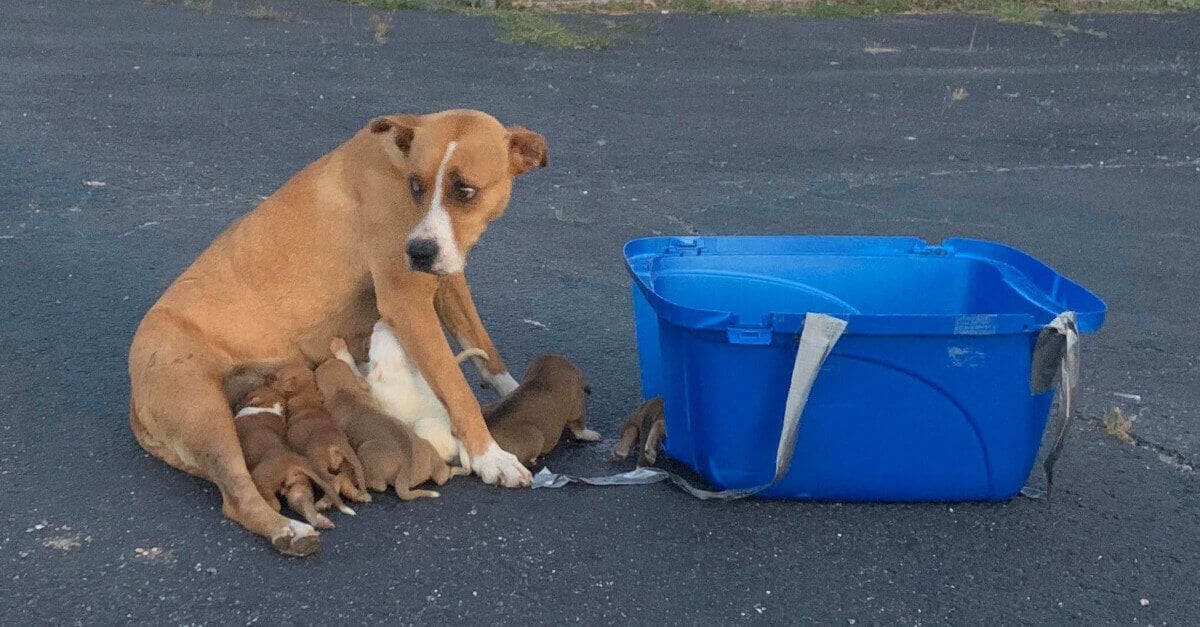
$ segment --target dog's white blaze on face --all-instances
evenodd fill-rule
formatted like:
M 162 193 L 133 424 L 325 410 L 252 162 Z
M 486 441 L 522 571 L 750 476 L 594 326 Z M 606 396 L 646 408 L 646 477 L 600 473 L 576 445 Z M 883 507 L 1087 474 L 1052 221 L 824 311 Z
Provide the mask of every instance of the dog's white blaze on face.
M 465 263 L 459 250 L 450 217 L 443 204 L 444 193 L 443 189 L 446 167 L 458 143 L 451 141 L 448 145 L 435 177 L 433 193 L 429 211 L 425 217 L 408 235 L 406 244 L 417 239 L 432 239 L 438 243 L 438 255 L 432 267 L 434 274 L 451 274 L 463 271 Z

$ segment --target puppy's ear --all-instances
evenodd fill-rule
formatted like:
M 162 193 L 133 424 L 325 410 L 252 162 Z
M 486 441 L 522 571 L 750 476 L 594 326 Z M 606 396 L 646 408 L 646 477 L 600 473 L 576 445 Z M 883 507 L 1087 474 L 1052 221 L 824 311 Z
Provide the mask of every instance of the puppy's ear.
M 414 129 L 418 126 L 420 121 L 417 115 L 390 115 L 377 117 L 368 123 L 367 128 L 372 134 L 388 137 L 400 150 L 406 157 L 409 153 L 414 135 Z
M 548 149 L 544 138 L 539 134 L 519 126 L 513 126 L 508 128 L 510 171 L 514 177 L 536 167 L 545 167 L 548 163 Z

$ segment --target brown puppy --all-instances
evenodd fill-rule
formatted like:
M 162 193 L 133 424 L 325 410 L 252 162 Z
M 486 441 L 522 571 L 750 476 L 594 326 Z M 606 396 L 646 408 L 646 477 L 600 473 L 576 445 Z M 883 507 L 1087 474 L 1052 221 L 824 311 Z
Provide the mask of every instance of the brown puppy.
M 316 372 L 316 379 L 328 409 L 349 440 L 362 461 L 367 488 L 374 491 L 385 491 L 389 485 L 394 486 L 397 496 L 406 501 L 422 497 L 438 497 L 439 493 L 429 490 L 417 490 L 411 489 L 431 479 L 441 486 L 453 475 L 470 473 L 468 469 L 451 469 L 441 458 L 429 443 L 417 436 L 410 427 L 379 410 L 365 382 L 343 361 L 331 358 L 319 366 Z
M 613 458 L 619 460 L 626 459 L 630 451 L 638 442 L 640 436 L 644 436 L 644 440 L 640 448 L 637 463 L 638 467 L 653 465 L 656 460 L 658 449 L 665 435 L 665 422 L 661 397 L 656 397 L 645 402 L 633 411 L 624 422 L 620 430 L 620 437 L 613 451 Z
M 312 371 L 304 364 L 290 364 L 281 368 L 275 375 L 275 388 L 285 395 L 288 411 L 286 438 L 289 445 L 302 454 L 320 470 L 330 473 L 333 477 L 334 495 L 341 495 L 359 502 L 369 502 L 371 496 L 366 492 L 363 469 L 360 461 L 347 439 L 325 408 Z M 319 505 L 326 508 L 330 500 L 323 498 Z
M 282 507 L 276 495 L 284 495 L 291 509 L 302 514 L 309 523 L 320 529 L 334 528 L 333 522 L 318 512 L 312 487 L 313 482 L 327 494 L 332 494 L 333 488 L 324 476 L 304 458 L 288 448 L 283 438 L 286 427 L 284 412 L 285 403 L 282 394 L 269 387 L 262 387 L 245 394 L 236 404 L 235 426 L 251 476 L 261 495 L 274 510 L 280 511 Z M 333 500 L 341 511 L 353 515 L 354 513 L 333 494 Z
M 585 396 L 590 393 L 590 387 L 583 372 L 563 356 L 542 354 L 531 363 L 517 389 L 502 401 L 487 408 L 492 434 L 501 448 L 513 454 L 524 463 L 533 464 L 537 458 L 551 451 L 558 443 L 565 428 L 569 429 L 577 440 L 592 442 L 600 440 L 600 434 L 585 427 Z
M 303 169 L 249 213 L 228 227 L 163 294 L 142 319 L 129 350 L 130 426 L 141 447 L 172 466 L 214 482 L 221 489 L 224 515 L 268 539 L 281 553 L 302 554 L 316 550 L 318 533 L 310 526 L 275 513 L 259 495 L 246 469 L 221 379 L 238 365 L 259 364 L 268 372 L 283 363 L 302 359 L 311 364 L 323 360 L 331 337 L 346 337 L 357 349 L 378 319 L 385 319 L 447 409 L 457 435 L 469 452 L 474 470 L 485 482 L 527 486 L 532 476 L 515 458 L 496 447 L 484 424 L 478 402 L 457 364 L 442 328 L 464 348 L 481 348 L 489 357 L 475 361 L 486 381 L 503 394 L 517 387 L 480 320 L 461 267 L 486 226 L 505 212 L 516 176 L 546 163 L 546 144 L 541 135 L 520 127 L 506 127 L 483 112 L 459 110 L 426 115 L 383 116 L 370 121 L 345 143 Z

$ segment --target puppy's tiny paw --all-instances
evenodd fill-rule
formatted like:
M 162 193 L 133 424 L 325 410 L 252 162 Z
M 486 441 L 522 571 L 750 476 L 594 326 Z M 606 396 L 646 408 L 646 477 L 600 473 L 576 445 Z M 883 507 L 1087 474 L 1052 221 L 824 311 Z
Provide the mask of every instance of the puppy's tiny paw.
M 588 442 L 595 442 L 600 440 L 602 436 L 596 431 L 589 429 L 585 429 L 577 432 L 573 432 L 574 437 L 578 440 Z
M 472 458 L 472 468 L 485 483 L 507 487 L 521 487 L 531 485 L 532 479 L 531 473 L 515 456 L 500 448 L 494 441 L 485 453 Z

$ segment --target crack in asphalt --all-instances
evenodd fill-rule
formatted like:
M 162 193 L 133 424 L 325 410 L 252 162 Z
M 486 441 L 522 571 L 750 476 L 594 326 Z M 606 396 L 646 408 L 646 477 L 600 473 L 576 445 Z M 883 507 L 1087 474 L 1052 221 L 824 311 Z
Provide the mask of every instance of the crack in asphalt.
M 1153 452 L 1161 462 L 1187 476 L 1192 477 L 1196 475 L 1196 464 L 1183 453 L 1176 449 L 1153 441 L 1130 431 L 1129 435 L 1133 440 L 1129 445 Z M 1084 419 L 1104 431 L 1106 424 L 1102 417 L 1078 414 Z

